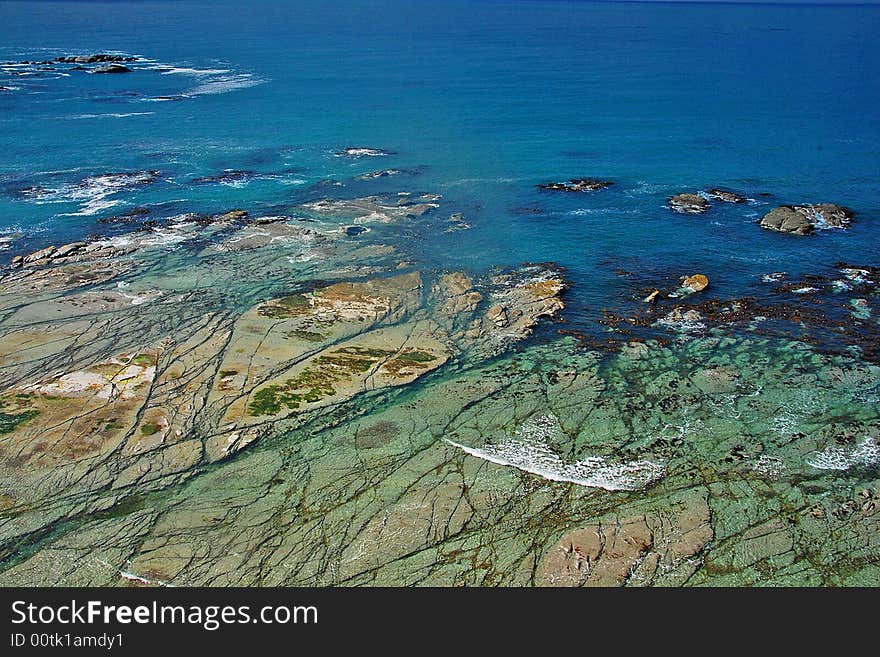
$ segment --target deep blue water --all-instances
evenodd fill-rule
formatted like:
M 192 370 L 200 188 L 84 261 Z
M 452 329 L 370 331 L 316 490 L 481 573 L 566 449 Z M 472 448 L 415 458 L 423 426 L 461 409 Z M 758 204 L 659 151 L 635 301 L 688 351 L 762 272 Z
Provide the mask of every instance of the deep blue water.
M 0 72 L 0 138 L 0 229 L 26 234 L 0 257 L 105 230 L 98 219 L 150 204 L 158 215 L 232 208 L 279 212 L 317 195 L 314 183 L 330 177 L 347 184 L 329 191 L 341 196 L 400 190 L 439 192 L 445 197 L 438 217 L 460 210 L 473 228 L 455 233 L 401 226 L 384 235 L 429 264 L 472 269 L 549 260 L 565 266 L 575 284 L 570 296 L 573 314 L 611 304 L 631 285 L 612 269 L 673 275 L 702 271 L 712 279 L 714 293 L 727 296 L 752 292 L 760 274 L 775 270 L 820 272 L 837 261 L 879 265 L 880 174 L 880 6 L 739 5 L 517 1 L 248 2 L 217 0 L 209 2 L 0 2 L 0 61 L 47 59 L 61 55 L 116 51 L 146 57 L 133 74 L 15 75 L 15 66 Z M 754 222 L 774 204 L 825 201 L 847 204 L 859 213 L 853 228 L 800 239 L 761 231 Z M 73 199 L 64 190 L 91 174 L 158 169 L 163 182 L 107 196 Z M 747 206 L 718 204 L 702 217 L 673 215 L 664 206 L 669 193 L 725 186 L 757 200 Z M 553 194 L 536 190 L 537 182 L 591 175 L 616 181 L 614 188 L 594 194 Z M 227 168 L 262 174 L 241 186 L 191 184 L 194 177 L 215 175 Z M 394 150 L 393 157 L 347 160 L 332 153 L 350 145 Z M 414 175 L 363 183 L 350 182 L 353 175 L 388 167 L 416 170 Z M 51 190 L 40 203 L 20 191 L 34 185 Z M 157 96 L 182 97 L 157 103 Z

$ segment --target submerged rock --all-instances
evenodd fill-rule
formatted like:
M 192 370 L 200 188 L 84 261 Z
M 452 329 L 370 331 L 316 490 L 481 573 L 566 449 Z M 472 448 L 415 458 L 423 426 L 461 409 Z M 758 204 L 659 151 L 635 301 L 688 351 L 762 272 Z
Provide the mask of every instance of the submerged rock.
M 235 170 L 229 169 L 218 174 L 193 178 L 190 182 L 193 184 L 214 184 L 212 183 L 231 185 L 243 183 L 254 177 L 255 172 L 248 170 Z
M 356 158 L 363 157 L 372 157 L 389 156 L 395 154 L 391 151 L 377 148 L 363 147 L 349 147 L 335 153 L 337 156 L 342 157 Z
M 385 170 L 381 170 L 370 172 L 357 176 L 356 179 L 364 181 L 401 175 L 403 172 L 397 169 L 387 169 Z
M 669 208 L 676 212 L 686 214 L 701 214 L 707 211 L 710 206 L 709 202 L 701 195 L 689 193 L 680 193 L 669 198 Z
M 394 223 L 410 217 L 419 217 L 438 207 L 439 195 L 423 195 L 414 199 L 404 196 L 397 197 L 377 196 L 341 200 L 325 199 L 306 204 L 301 208 L 307 213 L 318 218 L 350 221 L 355 224 Z
M 683 582 L 699 568 L 699 560 L 695 558 L 713 538 L 711 511 L 707 499 L 707 490 L 693 490 L 684 495 L 680 494 L 655 511 L 624 518 L 617 516 L 568 531 L 547 553 L 538 568 L 538 583 L 543 586 L 598 586 L 645 585 L 664 580 L 668 583 Z
M 591 178 L 580 178 L 562 182 L 554 182 L 538 184 L 537 187 L 543 190 L 554 191 L 577 192 L 591 192 L 605 189 L 613 185 L 613 181 L 608 181 Z
M 854 216 L 854 212 L 848 208 L 834 204 L 824 203 L 815 205 L 780 206 L 766 214 L 760 221 L 760 226 L 764 228 L 796 235 L 808 235 L 818 229 L 839 228 L 847 228 Z

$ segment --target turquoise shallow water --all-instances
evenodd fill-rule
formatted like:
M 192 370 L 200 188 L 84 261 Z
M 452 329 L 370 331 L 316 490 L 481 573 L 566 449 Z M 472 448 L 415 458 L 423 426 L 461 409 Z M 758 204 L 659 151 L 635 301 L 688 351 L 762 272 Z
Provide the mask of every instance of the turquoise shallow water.
M 15 66 L 2 69 L 0 100 L 0 227 L 25 234 L 3 256 L 109 229 L 98 220 L 147 204 L 156 217 L 242 206 L 252 211 L 284 212 L 306 199 L 402 190 L 440 192 L 445 200 L 438 214 L 461 212 L 472 229 L 443 234 L 411 228 L 385 232 L 422 262 L 476 270 L 526 261 L 553 261 L 564 266 L 575 283 L 569 299 L 570 320 L 594 315 L 599 307 L 613 306 L 629 284 L 612 271 L 617 267 L 661 277 L 704 271 L 721 297 L 756 293 L 756 280 L 767 271 L 823 273 L 837 261 L 877 264 L 877 172 L 880 168 L 880 87 L 870 82 L 880 63 L 879 7 L 559 2 L 320 3 L 267 1 L 244 6 L 236 2 L 7 2 L 0 5 L 1 61 L 48 59 L 65 54 L 119 52 L 146 57 L 131 75 L 94 75 L 48 71 L 23 76 Z M 761 232 L 753 222 L 774 204 L 824 201 L 842 203 L 858 211 L 858 221 L 850 231 L 828 231 L 807 241 Z M 703 218 L 674 215 L 663 207 L 669 193 L 726 185 L 756 200 L 747 206 L 718 204 Z M 101 185 L 70 191 L 84 177 L 114 172 L 158 170 L 160 182 L 110 193 Z M 535 189 L 537 182 L 591 175 L 616 181 L 614 188 L 597 194 L 548 194 Z M 339 148 L 360 145 L 388 149 L 394 156 L 353 160 L 333 156 Z M 226 170 L 247 171 L 253 175 L 232 184 L 193 184 L 193 179 Z M 366 182 L 351 181 L 354 175 L 391 166 L 414 174 Z M 20 192 L 34 185 L 49 189 L 49 197 L 34 198 Z M 345 186 L 313 187 L 329 177 Z

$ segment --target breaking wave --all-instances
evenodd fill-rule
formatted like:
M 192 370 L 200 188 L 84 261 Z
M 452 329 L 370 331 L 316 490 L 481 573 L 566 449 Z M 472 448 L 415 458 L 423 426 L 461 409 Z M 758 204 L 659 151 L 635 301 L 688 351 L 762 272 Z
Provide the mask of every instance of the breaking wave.
M 548 440 L 562 433 L 557 419 L 550 414 L 529 419 L 514 434 L 498 443 L 477 448 L 469 447 L 448 439 L 444 441 L 470 455 L 499 465 L 510 466 L 542 477 L 548 480 L 573 483 L 585 487 L 601 488 L 611 491 L 643 489 L 665 475 L 665 467 L 661 464 L 645 460 L 640 460 L 617 463 L 612 462 L 603 457 L 591 457 L 572 463 L 565 463 L 548 444 Z
M 843 471 L 855 466 L 870 467 L 880 464 L 880 448 L 872 437 L 866 437 L 864 441 L 852 448 L 848 448 L 835 445 L 831 446 L 820 452 L 815 452 L 809 455 L 806 459 L 807 464 L 817 469 Z

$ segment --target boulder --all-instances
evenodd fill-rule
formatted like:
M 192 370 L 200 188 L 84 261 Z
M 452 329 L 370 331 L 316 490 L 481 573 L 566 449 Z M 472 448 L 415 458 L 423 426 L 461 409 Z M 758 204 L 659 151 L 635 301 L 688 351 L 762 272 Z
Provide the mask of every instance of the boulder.
M 108 74 L 125 73 L 132 72 L 132 69 L 124 65 L 120 64 L 108 64 L 108 65 L 96 68 L 91 72 L 98 74 Z
M 709 202 L 703 197 L 699 195 L 690 193 L 680 193 L 669 198 L 669 206 L 673 211 L 686 214 L 700 214 L 706 212 L 710 206 Z
M 848 226 L 854 214 L 850 209 L 834 204 L 824 203 L 816 205 L 787 205 L 778 207 L 766 214 L 760 221 L 761 227 L 771 230 L 797 235 L 807 235 L 813 233 L 816 229 L 835 228 L 844 228 Z
M 690 289 L 694 292 L 698 292 L 704 290 L 709 284 L 708 278 L 702 274 L 694 274 L 694 275 L 687 277 L 683 280 L 683 287 Z

